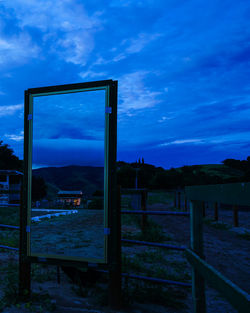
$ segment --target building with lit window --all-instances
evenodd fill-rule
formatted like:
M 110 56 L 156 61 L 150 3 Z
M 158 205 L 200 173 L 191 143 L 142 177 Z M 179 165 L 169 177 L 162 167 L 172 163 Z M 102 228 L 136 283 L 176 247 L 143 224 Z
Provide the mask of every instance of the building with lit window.
M 73 207 L 71 206 L 77 207 L 75 206 L 80 206 L 83 193 L 82 191 L 59 191 L 57 195 L 57 202 L 59 202 L 62 206 L 66 206 Z

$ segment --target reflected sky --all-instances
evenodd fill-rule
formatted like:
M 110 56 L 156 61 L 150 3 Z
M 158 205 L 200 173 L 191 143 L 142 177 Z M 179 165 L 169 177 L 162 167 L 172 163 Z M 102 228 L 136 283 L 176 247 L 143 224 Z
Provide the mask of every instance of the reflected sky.
M 105 113 L 105 90 L 92 91 L 55 95 L 34 97 L 33 111 L 33 168 L 48 166 L 84 165 L 103 166 L 104 162 L 104 145 Z

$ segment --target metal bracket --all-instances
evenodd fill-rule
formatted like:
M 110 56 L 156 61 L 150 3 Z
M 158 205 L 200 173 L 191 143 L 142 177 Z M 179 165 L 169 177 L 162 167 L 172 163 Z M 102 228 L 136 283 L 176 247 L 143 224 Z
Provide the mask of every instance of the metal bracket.
M 110 235 L 110 228 L 104 228 L 104 235 Z
M 28 114 L 27 120 L 32 120 L 32 116 L 33 118 L 32 114 Z
M 112 107 L 105 107 L 105 113 L 111 114 L 112 112 Z
M 30 226 L 26 226 L 26 232 L 30 232 Z

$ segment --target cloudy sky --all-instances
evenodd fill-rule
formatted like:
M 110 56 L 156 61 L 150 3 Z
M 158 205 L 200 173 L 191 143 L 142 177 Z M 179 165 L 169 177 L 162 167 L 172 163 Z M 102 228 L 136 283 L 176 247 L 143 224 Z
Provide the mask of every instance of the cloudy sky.
M 109 79 L 118 79 L 118 159 L 131 162 L 143 156 L 146 162 L 167 168 L 193 164 L 219 163 L 226 158 L 245 159 L 250 153 L 250 2 L 246 0 L 231 1 L 175 0 L 145 0 L 141 1 L 123 0 L 42 0 L 0 0 L 0 139 L 9 144 L 22 159 L 23 149 L 23 93 L 26 88 Z M 101 151 L 97 147 L 103 125 L 100 111 L 95 123 L 90 119 L 91 103 L 103 103 L 102 94 L 96 93 L 90 99 L 78 97 L 75 102 L 66 95 L 58 101 L 52 100 L 37 100 L 37 124 L 40 128 L 41 136 L 36 138 L 39 143 L 37 154 L 40 158 L 38 165 L 59 165 L 85 162 L 82 148 L 88 139 L 92 158 Z M 38 124 L 43 113 L 38 110 L 46 104 L 55 109 L 50 109 L 47 118 L 52 124 Z M 84 132 L 80 124 L 84 119 L 88 122 Z M 46 131 L 54 125 L 55 131 Z M 78 108 L 74 107 L 74 103 L 78 103 Z

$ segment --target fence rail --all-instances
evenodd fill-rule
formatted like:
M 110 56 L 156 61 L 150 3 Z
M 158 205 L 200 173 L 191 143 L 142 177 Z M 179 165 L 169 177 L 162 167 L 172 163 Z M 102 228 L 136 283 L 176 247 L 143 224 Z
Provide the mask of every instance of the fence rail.
M 243 313 L 250 312 L 250 296 L 216 270 L 204 260 L 203 247 L 203 217 L 204 201 L 210 201 L 226 203 L 234 205 L 250 205 L 250 183 L 236 183 L 234 184 L 198 186 L 188 187 L 185 188 L 186 194 L 190 201 L 191 243 L 191 249 L 186 249 L 186 256 L 193 269 L 192 274 L 192 292 L 194 304 L 194 313 L 206 313 L 205 281 L 207 281 L 225 297 L 239 312 Z
M 191 214 L 187 212 L 183 212 L 165 211 L 152 211 L 134 210 L 124 210 L 120 212 L 123 214 L 136 214 L 153 215 L 167 215 L 184 216 L 188 216 Z
M 144 189 L 127 189 L 124 191 L 123 189 L 122 192 L 124 194 L 141 194 L 141 206 L 142 210 L 121 210 L 121 214 L 142 214 L 142 221 L 141 225 L 142 231 L 146 231 L 147 223 L 146 217 L 149 215 L 160 215 L 158 216 L 164 215 L 183 216 L 187 216 L 191 215 L 187 212 L 160 211 L 146 211 L 146 205 L 147 191 Z M 184 287 L 191 287 L 191 284 L 183 282 L 168 280 L 151 277 L 132 274 L 122 273 L 122 276 L 125 277 L 147 281 L 149 282 L 162 283 L 181 286 Z M 177 246 L 165 244 L 149 242 L 135 240 L 123 239 L 121 241 L 125 243 L 130 243 L 130 244 L 150 246 L 155 247 L 183 251 L 187 248 L 182 246 Z
M 0 228 L 6 228 L 11 229 L 18 230 L 21 228 L 19 226 L 15 226 L 11 225 L 0 224 Z
M 241 312 L 249 312 L 250 304 L 250 296 L 244 291 L 225 277 L 218 271 L 202 259 L 195 253 L 192 250 L 188 249 L 186 251 L 186 256 L 191 265 L 196 268 L 196 269 L 206 280 L 212 287 L 224 295 L 228 302 L 229 302 L 236 308 Z
M 14 247 L 7 246 L 3 245 L 0 245 L 0 249 L 13 250 L 18 252 L 20 250 L 18 248 Z
M 143 218 L 142 221 L 142 229 L 146 226 L 147 220 L 144 218 L 148 215 L 166 215 L 185 216 L 189 216 L 189 213 L 185 212 L 158 211 L 146 211 L 146 205 L 147 191 L 144 189 L 135 190 L 133 189 L 127 189 L 121 191 L 125 194 L 141 194 L 141 208 L 144 210 L 135 210 L 131 211 L 129 210 L 125 211 L 121 211 L 122 214 L 141 214 Z M 163 284 L 167 284 L 190 288 L 192 285 L 189 283 L 176 281 L 144 276 L 142 275 L 138 275 L 125 273 L 121 273 L 121 276 L 133 279 L 137 279 L 149 282 Z M 174 250 L 181 251 L 185 251 L 186 247 L 152 242 L 140 241 L 136 240 L 122 239 L 121 242 L 129 244 L 143 245 L 148 246 Z M 19 230 L 20 228 L 19 226 L 0 224 L 0 228 L 4 228 L 14 230 Z M 19 249 L 14 247 L 4 246 L 6 245 L 0 245 L 0 248 L 5 249 L 16 251 L 19 251 Z M 6 206 L 15 206 L 13 205 L 3 205 Z M 102 272 L 108 272 L 107 270 Z
M 184 191 L 179 189 L 175 190 L 166 190 L 167 193 L 174 193 L 174 207 L 178 208 L 179 210 L 183 209 L 188 212 L 188 207 L 190 203 L 190 188 L 192 188 L 192 193 L 199 189 L 200 194 L 198 198 L 202 201 L 203 211 L 203 217 L 206 217 L 207 213 L 207 208 L 206 207 L 209 203 L 213 203 L 213 217 L 214 221 L 219 221 L 220 217 L 220 205 L 227 205 L 232 207 L 232 225 L 235 227 L 239 227 L 239 213 L 242 209 L 243 206 L 245 211 L 247 206 L 250 211 L 250 201 L 246 202 L 247 196 L 247 190 L 249 183 L 243 183 L 226 184 L 216 185 L 205 185 L 210 188 L 207 190 L 216 190 L 215 194 L 210 193 L 206 198 L 203 197 L 204 191 L 200 185 L 196 186 L 187 186 Z M 233 192 L 237 193 L 238 198 L 233 205 L 231 199 L 230 194 L 234 187 L 236 188 Z M 247 202 L 247 205 L 243 204 Z

